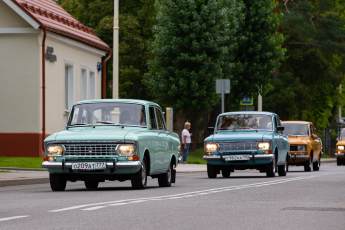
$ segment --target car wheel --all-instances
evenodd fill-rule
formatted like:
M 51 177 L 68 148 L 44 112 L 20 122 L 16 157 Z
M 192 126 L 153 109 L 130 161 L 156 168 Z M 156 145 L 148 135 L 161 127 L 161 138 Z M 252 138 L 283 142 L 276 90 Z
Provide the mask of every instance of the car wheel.
M 99 182 L 94 180 L 88 180 L 84 181 L 84 182 L 86 189 L 91 190 L 96 190 L 98 188 Z
M 158 181 L 159 187 L 170 187 L 172 183 L 172 172 L 173 170 L 172 163 L 169 167 L 168 171 L 165 173 L 158 176 Z
M 306 172 L 310 172 L 311 170 L 312 162 L 312 158 L 306 162 L 304 166 L 304 171 Z
M 215 166 L 207 164 L 207 170 L 208 178 L 216 178 L 217 176 L 217 168 Z
M 145 158 L 143 162 L 142 161 L 142 166 L 138 173 L 137 173 L 133 176 L 131 180 L 132 188 L 137 189 L 144 189 L 147 185 L 147 173 L 146 168 L 147 170 L 146 162 Z
M 267 167 L 266 172 L 266 176 L 269 177 L 275 177 L 276 167 L 276 162 L 275 158 L 273 158 L 272 163 Z
M 64 175 L 58 174 L 49 174 L 49 178 L 50 184 L 52 191 L 63 191 L 65 190 L 67 181 Z
M 228 169 L 224 169 L 221 171 L 223 178 L 229 178 L 230 177 L 231 171 Z
M 340 158 L 337 158 L 337 166 L 343 165 L 341 164 L 343 163 Z
M 313 162 L 313 171 L 319 171 L 320 165 L 320 159 L 316 160 L 318 161 Z
M 278 168 L 278 175 L 281 176 L 286 176 L 287 172 L 287 165 L 288 165 L 286 161 L 284 165 L 279 165 Z

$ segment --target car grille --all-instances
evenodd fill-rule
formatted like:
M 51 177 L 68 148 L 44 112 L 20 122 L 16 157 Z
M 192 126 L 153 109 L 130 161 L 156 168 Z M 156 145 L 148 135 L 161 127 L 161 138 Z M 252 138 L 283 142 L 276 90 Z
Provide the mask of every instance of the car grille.
M 221 152 L 238 151 L 256 151 L 257 149 L 257 143 L 255 142 L 229 142 L 227 143 L 219 143 L 219 151 Z
M 290 145 L 290 151 L 298 151 L 298 146 L 296 145 Z
M 65 148 L 65 150 L 64 155 L 69 156 L 102 156 L 115 155 L 116 153 L 115 149 L 116 151 L 117 144 L 111 143 L 70 143 L 66 144 L 63 144 Z

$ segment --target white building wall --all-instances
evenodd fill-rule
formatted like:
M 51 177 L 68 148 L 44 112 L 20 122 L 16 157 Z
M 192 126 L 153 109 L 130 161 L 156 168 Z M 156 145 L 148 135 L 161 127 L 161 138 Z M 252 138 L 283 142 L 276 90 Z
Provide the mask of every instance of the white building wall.
M 101 61 L 102 56 L 106 54 L 101 51 L 85 45 L 81 43 L 52 33 L 48 33 L 46 43 L 46 47 L 53 47 L 55 56 L 57 57 L 56 62 L 51 62 L 46 59 L 46 133 L 49 134 L 60 130 L 64 128 L 66 124 L 68 115 L 69 114 L 65 107 L 65 65 L 67 64 L 73 66 L 74 92 L 74 103 L 80 100 L 82 93 L 80 89 L 81 87 L 81 75 L 82 69 L 86 69 L 88 75 L 92 72 L 94 72 L 96 81 L 95 88 L 95 98 L 101 98 L 101 71 L 98 71 L 97 64 L 102 62 Z
M 13 31 L 20 31 L 30 27 L 25 21 L 21 19 L 14 13 L 0 0 L 0 133 L 36 133 L 40 132 L 40 73 L 39 50 L 40 52 L 38 37 L 38 33 L 28 33 L 28 31 L 17 33 Z

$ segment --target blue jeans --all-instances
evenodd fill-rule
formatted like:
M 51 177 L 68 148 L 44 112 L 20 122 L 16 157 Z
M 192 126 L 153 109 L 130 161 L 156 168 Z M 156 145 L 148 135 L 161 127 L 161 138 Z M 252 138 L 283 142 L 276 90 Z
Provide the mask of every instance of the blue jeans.
M 191 143 L 188 143 L 184 145 L 184 148 L 182 153 L 183 161 L 184 162 L 186 162 L 189 154 L 190 144 Z

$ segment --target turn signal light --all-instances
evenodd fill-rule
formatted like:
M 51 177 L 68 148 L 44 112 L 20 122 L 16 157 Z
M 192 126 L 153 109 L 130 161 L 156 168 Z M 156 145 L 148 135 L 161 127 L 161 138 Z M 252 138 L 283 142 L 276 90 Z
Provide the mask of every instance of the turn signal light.
M 135 155 L 127 157 L 128 160 L 133 161 L 138 161 L 139 160 L 139 156 L 138 155 Z

